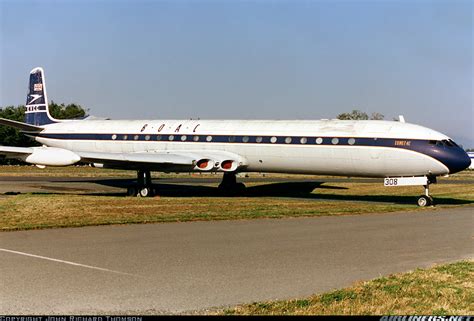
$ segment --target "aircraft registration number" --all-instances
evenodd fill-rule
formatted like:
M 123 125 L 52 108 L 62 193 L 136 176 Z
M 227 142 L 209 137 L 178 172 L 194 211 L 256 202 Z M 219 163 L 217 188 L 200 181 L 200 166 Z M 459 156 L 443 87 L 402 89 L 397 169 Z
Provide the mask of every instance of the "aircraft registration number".
M 384 186 L 400 186 L 419 185 L 426 185 L 428 180 L 426 176 L 422 176 L 424 177 L 390 177 L 384 178 Z

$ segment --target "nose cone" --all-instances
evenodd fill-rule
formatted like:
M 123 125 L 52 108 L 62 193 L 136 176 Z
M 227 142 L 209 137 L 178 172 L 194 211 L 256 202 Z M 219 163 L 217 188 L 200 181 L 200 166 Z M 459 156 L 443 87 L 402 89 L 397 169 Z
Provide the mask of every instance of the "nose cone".
M 443 158 L 443 163 L 448 167 L 450 174 L 456 173 L 461 171 L 469 167 L 471 163 L 471 160 L 467 153 L 460 147 L 453 148 L 447 149 L 447 151 Z

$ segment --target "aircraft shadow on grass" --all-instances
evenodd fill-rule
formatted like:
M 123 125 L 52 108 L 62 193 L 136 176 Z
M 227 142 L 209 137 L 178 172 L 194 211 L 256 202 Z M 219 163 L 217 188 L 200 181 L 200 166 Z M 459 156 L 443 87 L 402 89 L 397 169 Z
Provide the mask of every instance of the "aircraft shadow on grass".
M 320 201 L 349 201 L 372 202 L 396 204 L 406 204 L 413 205 L 414 201 L 418 195 L 409 196 L 403 195 L 350 195 L 352 194 L 312 193 L 316 189 L 346 190 L 349 188 L 343 187 L 324 185 L 324 182 L 307 181 L 305 182 L 280 182 L 247 187 L 244 193 L 232 196 L 255 197 L 281 197 L 296 198 Z M 229 195 L 224 194 L 215 186 L 189 185 L 165 183 L 155 183 L 153 186 L 157 195 L 171 197 L 229 197 Z M 124 188 L 135 185 L 135 180 L 125 179 L 107 179 L 105 180 L 95 180 L 92 182 L 102 185 Z M 452 198 L 435 198 L 435 204 L 440 205 L 451 205 L 474 204 L 474 201 Z M 90 193 L 85 195 L 96 195 L 123 196 L 125 192 L 123 193 Z

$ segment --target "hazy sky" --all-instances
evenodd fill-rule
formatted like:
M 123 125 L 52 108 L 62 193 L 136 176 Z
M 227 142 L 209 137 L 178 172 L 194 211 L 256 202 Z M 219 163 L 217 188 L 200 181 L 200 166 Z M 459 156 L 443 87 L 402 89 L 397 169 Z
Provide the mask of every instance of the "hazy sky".
M 421 124 L 449 135 L 467 147 L 474 147 L 473 104 L 473 1 L 179 1 L 40 1 L 0 0 L 0 106 L 25 104 L 28 72 L 35 66 L 45 67 L 49 99 L 61 103 L 76 102 L 89 109 L 91 114 L 119 119 L 132 118 L 293 119 L 309 119 L 332 118 L 343 112 L 359 109 L 368 113 L 380 112 L 390 119 L 402 113 L 408 122 Z

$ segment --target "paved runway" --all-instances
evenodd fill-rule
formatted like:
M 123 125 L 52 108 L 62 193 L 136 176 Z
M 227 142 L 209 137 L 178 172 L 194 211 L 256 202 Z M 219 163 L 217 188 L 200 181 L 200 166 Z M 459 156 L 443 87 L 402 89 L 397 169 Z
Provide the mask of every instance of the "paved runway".
M 198 222 L 119 226 L 110 226 L 0 233 L 0 314 L 63 314 L 182 313 L 263 300 L 295 298 L 346 286 L 357 280 L 365 280 L 392 273 L 473 257 L 473 206 L 453 209 L 431 210 L 415 212 L 350 216 L 239 221 Z

